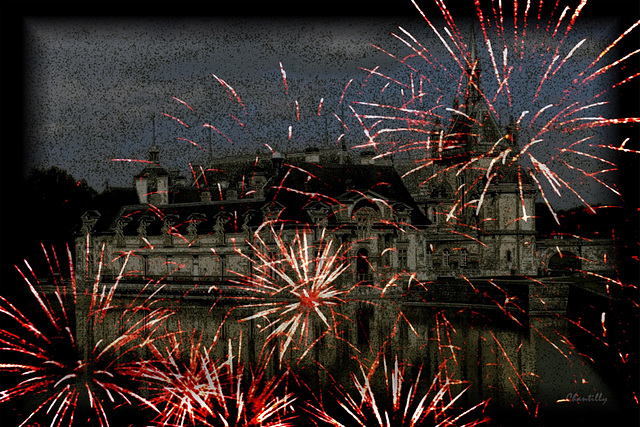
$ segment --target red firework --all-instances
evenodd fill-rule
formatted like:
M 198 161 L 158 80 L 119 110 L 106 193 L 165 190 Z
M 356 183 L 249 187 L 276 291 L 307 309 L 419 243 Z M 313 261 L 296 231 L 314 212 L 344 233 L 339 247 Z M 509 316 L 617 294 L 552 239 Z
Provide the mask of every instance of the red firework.
M 445 22 L 443 33 L 415 2 L 412 2 L 433 32 L 444 55 L 438 55 L 438 46 L 428 47 L 402 27 L 394 36 L 410 50 L 409 56 L 401 57 L 380 49 L 406 66 L 410 74 L 408 79 L 388 76 L 377 69 L 366 71 L 387 81 L 399 89 L 402 101 L 400 105 L 389 103 L 355 102 L 352 111 L 361 124 L 367 142 L 360 147 L 375 147 L 380 157 L 401 153 L 421 153 L 423 158 L 410 173 L 427 172 L 422 186 L 442 174 L 455 173 L 457 177 L 466 169 L 477 171 L 478 179 L 464 184 L 457 192 L 458 201 L 447 215 L 447 221 L 460 216 L 464 209 L 472 208 L 479 212 L 491 182 L 511 172 L 517 177 L 523 214 L 520 220 L 527 221 L 534 213 L 527 212 L 522 187 L 528 180 L 538 191 L 555 219 L 559 223 L 551 196 L 577 199 L 594 212 L 583 192 L 585 185 L 601 188 L 617 196 L 622 196 L 609 177 L 618 167 L 609 159 L 611 150 L 638 154 L 638 150 L 624 148 L 629 139 L 614 144 L 597 142 L 610 137 L 597 131 L 600 127 L 640 123 L 640 117 L 605 117 L 610 111 L 602 109 L 616 104 L 613 92 L 639 76 L 631 61 L 640 49 L 618 58 L 610 59 L 622 40 L 638 28 L 639 20 L 606 47 L 596 46 L 597 36 L 577 41 L 578 18 L 587 4 L 586 0 L 573 8 L 556 2 L 550 14 L 541 0 L 538 4 L 514 2 L 474 2 L 482 40 L 465 40 L 444 2 L 435 0 Z M 477 141 L 479 134 L 495 130 L 488 116 L 504 121 L 511 119 L 507 131 L 500 131 L 489 140 Z M 442 101 L 448 90 L 439 86 L 457 81 L 459 89 L 452 109 Z M 454 164 L 446 168 L 439 168 L 429 177 L 429 170 L 445 156 Z M 592 60 L 578 59 L 591 54 L 587 49 L 602 49 Z M 621 68 L 632 72 L 622 78 L 612 75 Z M 456 155 L 460 150 L 471 147 L 469 156 Z M 440 123 L 448 120 L 453 124 L 447 131 Z M 477 104 L 486 110 L 485 115 L 477 115 Z M 490 70 L 480 83 L 482 68 Z M 489 60 L 480 62 L 480 49 Z
M 54 250 L 55 264 L 49 263 L 54 282 L 47 291 L 39 291 L 32 282 L 40 283 L 29 264 L 25 261 L 30 277 L 17 267 L 34 297 L 46 320 L 39 322 L 31 320 L 5 298 L 0 297 L 0 314 L 6 316 L 0 335 L 0 340 L 3 362 L 0 367 L 3 372 L 19 374 L 15 385 L 0 392 L 0 403 L 11 402 L 29 396 L 31 414 L 22 421 L 21 426 L 46 419 L 51 426 L 71 425 L 76 422 L 105 426 L 109 425 L 109 410 L 120 405 L 131 405 L 134 400 L 154 409 L 154 405 L 139 394 L 130 380 L 130 363 L 136 356 L 135 350 L 156 339 L 154 335 L 162 323 L 173 313 L 167 308 L 154 308 L 152 299 L 141 301 L 137 306 L 117 307 L 112 302 L 117 283 L 109 286 L 100 284 L 99 272 L 92 292 L 77 294 L 76 278 L 71 259 L 71 255 L 67 247 L 69 261 L 69 277 L 64 279 Z M 78 326 L 98 327 L 115 308 L 121 335 L 111 341 L 100 340 L 90 349 L 88 343 L 79 344 L 73 330 L 74 310 L 79 315 L 78 304 L 89 299 L 87 318 L 77 317 Z
M 148 361 L 140 362 L 138 367 L 134 370 L 136 378 L 144 383 L 151 394 L 149 401 L 161 410 L 152 422 L 159 426 L 249 426 L 282 427 L 291 426 L 292 414 L 293 393 L 288 393 L 286 389 L 286 375 L 266 377 L 266 369 L 273 351 L 263 360 L 259 360 L 256 366 L 246 369 L 241 359 L 242 350 L 239 343 L 236 354 L 230 339 L 226 355 L 218 360 L 214 360 L 213 352 L 220 346 L 225 346 L 215 339 L 210 346 L 203 346 L 201 339 L 195 340 L 192 334 L 191 343 L 175 340 L 161 351 L 155 350 L 156 357 Z
M 266 239 L 260 237 L 259 229 L 255 234 L 257 243 L 250 245 L 253 257 L 242 254 L 253 263 L 254 275 L 240 275 L 240 280 L 234 281 L 255 296 L 251 298 L 266 301 L 244 306 L 261 309 L 256 313 L 241 320 L 246 321 L 264 317 L 268 323 L 261 329 L 269 332 L 265 344 L 275 343 L 277 338 L 282 338 L 284 342 L 279 349 L 280 361 L 292 343 L 304 351 L 299 360 L 326 335 L 332 333 L 336 334 L 337 314 L 333 309 L 343 303 L 348 292 L 338 287 L 335 282 L 349 266 L 345 258 L 345 249 L 342 244 L 334 251 L 333 240 L 325 237 L 325 229 L 321 232 L 316 246 L 309 243 L 311 230 L 296 230 L 291 243 L 285 243 L 281 230 L 278 234 L 271 223 L 262 225 L 269 230 Z M 327 328 L 315 339 L 310 338 L 310 326 L 314 318 L 319 319 Z
M 328 411 L 322 406 L 312 406 L 308 411 L 320 421 L 335 426 L 347 426 L 352 425 L 390 427 L 395 426 L 416 426 L 425 425 L 450 426 L 459 425 L 472 426 L 481 424 L 487 421 L 484 417 L 479 418 L 489 401 L 487 400 L 463 411 L 456 402 L 470 387 L 460 388 L 465 382 L 447 376 L 443 367 L 446 361 L 440 366 L 439 370 L 427 388 L 422 378 L 422 366 L 415 375 L 407 375 L 405 371 L 409 367 L 398 362 L 397 355 L 392 368 L 388 367 L 385 356 L 379 355 L 369 367 L 361 365 L 360 370 L 361 377 L 352 372 L 351 376 L 355 393 L 348 393 L 342 385 L 336 385 L 335 392 L 331 392 L 341 410 Z M 383 376 L 384 387 L 373 385 Z

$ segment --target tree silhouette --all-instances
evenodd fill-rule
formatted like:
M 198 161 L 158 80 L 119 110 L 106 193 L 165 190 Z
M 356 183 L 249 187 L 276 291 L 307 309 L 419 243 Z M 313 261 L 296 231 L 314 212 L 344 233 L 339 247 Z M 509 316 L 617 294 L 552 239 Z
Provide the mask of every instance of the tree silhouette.
M 79 224 L 82 213 L 90 207 L 98 193 L 83 180 L 77 180 L 67 172 L 55 166 L 47 168 L 33 168 L 22 185 L 16 197 L 8 204 L 13 211 L 10 222 L 2 224 L 7 233 L 3 239 L 2 276 L 3 281 L 8 286 L 3 286 L 1 292 L 4 296 L 19 295 L 14 289 L 22 287 L 8 285 L 14 283 L 19 283 L 20 277 L 13 265 L 24 266 L 23 260 L 27 260 L 40 280 L 46 280 L 48 269 L 41 244 L 50 252 L 53 246 L 60 256 L 66 252 L 65 243 L 73 249 L 74 230 Z

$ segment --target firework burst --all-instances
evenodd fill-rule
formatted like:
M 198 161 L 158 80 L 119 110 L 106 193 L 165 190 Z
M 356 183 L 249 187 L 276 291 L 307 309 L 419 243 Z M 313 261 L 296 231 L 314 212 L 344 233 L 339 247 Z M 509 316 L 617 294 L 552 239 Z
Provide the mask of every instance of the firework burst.
M 624 38 L 637 29 L 639 22 L 633 24 L 609 45 L 602 48 L 590 34 L 581 40 L 578 19 L 587 2 L 583 1 L 575 7 L 555 3 L 550 11 L 542 1 L 536 7 L 530 2 L 484 3 L 478 0 L 475 4 L 477 23 L 472 25 L 470 40 L 464 38 L 444 2 L 436 1 L 445 23 L 443 30 L 413 2 L 436 38 L 436 46 L 428 47 L 402 27 L 394 37 L 410 50 L 409 56 L 399 57 L 380 49 L 406 66 L 410 74 L 408 79 L 390 77 L 377 70 L 367 70 L 371 75 L 380 76 L 400 90 L 400 105 L 356 101 L 352 110 L 362 126 L 367 140 L 361 147 L 374 147 L 381 158 L 391 154 L 419 153 L 424 156 L 409 173 L 421 173 L 422 184 L 427 186 L 447 174 L 464 177 L 474 170 L 473 175 L 460 182 L 456 194 L 458 201 L 445 215 L 447 220 L 462 218 L 466 208 L 480 212 L 491 184 L 501 180 L 517 183 L 522 207 L 520 220 L 526 221 L 534 215 L 526 201 L 526 193 L 537 189 L 557 223 L 558 218 L 553 207 L 553 197 L 578 200 L 593 212 L 586 189 L 599 188 L 621 197 L 619 189 L 611 181 L 611 176 L 617 169 L 610 150 L 638 152 L 627 147 L 628 138 L 618 144 L 606 142 L 613 134 L 599 131 L 603 127 L 639 123 L 639 117 L 606 117 L 617 106 L 614 92 L 639 76 L 631 63 L 639 50 L 611 59 Z M 448 84 L 458 81 L 458 91 L 451 105 L 446 105 L 445 96 L 447 92 L 438 82 L 446 80 Z M 617 71 L 625 67 L 632 70 L 630 76 L 618 77 Z M 482 36 L 476 42 L 474 25 Z M 505 130 L 499 127 L 498 122 L 509 123 Z M 600 54 L 589 57 L 596 48 Z M 482 70 L 488 71 L 481 82 Z
M 320 231 L 317 246 L 310 244 L 310 230 L 295 230 L 295 236 L 290 244 L 284 241 L 281 229 L 278 233 L 272 224 L 264 224 L 268 232 L 266 240 L 262 238 L 259 231 L 255 232 L 256 240 L 255 244 L 249 244 L 253 257 L 245 255 L 253 264 L 254 275 L 240 275 L 240 280 L 235 281 L 242 289 L 251 293 L 255 298 L 267 301 L 245 306 L 258 308 L 258 312 L 241 320 L 244 321 L 261 318 L 267 319 L 267 323 L 262 329 L 269 332 L 265 344 L 275 343 L 277 337 L 284 340 L 279 350 L 280 361 L 292 343 L 304 350 L 300 359 L 324 336 L 331 333 L 337 334 L 337 314 L 334 308 L 344 302 L 344 298 L 348 292 L 337 287 L 337 279 L 350 267 L 345 257 L 343 244 L 333 251 L 333 240 L 325 238 L 325 230 Z M 310 329 L 313 318 L 319 319 L 327 328 L 316 338 L 311 338 Z
M 0 366 L 2 372 L 17 374 L 17 385 L 1 391 L 0 402 L 7 403 L 29 396 L 31 414 L 22 421 L 22 425 L 45 420 L 52 426 L 70 425 L 76 422 L 105 426 L 109 425 L 109 409 L 123 405 L 132 405 L 135 400 L 155 410 L 153 404 L 137 393 L 135 385 L 130 381 L 130 362 L 136 358 L 136 350 L 157 338 L 153 336 L 160 326 L 172 313 L 170 309 L 154 307 L 154 300 L 140 301 L 136 306 L 118 307 L 118 320 L 122 333 L 114 340 L 100 340 L 91 349 L 88 342 L 80 343 L 74 333 L 74 325 L 98 328 L 115 306 L 112 299 L 117 283 L 110 286 L 101 284 L 99 273 L 92 291 L 84 295 L 77 292 L 75 274 L 68 248 L 69 276 L 66 280 L 61 273 L 56 254 L 53 250 L 55 263 L 49 263 L 54 283 L 46 292 L 40 292 L 32 282 L 40 283 L 29 264 L 25 261 L 30 277 L 18 268 L 44 317 L 44 322 L 32 321 L 5 298 L 0 297 L 0 312 L 6 319 L 0 337 L 4 362 Z M 85 299 L 89 300 L 86 320 L 82 318 L 82 310 L 76 310 Z M 54 298 L 51 302 L 47 293 Z
M 336 426 L 354 425 L 367 426 L 376 425 L 382 427 L 432 425 L 442 426 L 459 425 L 473 426 L 484 423 L 486 419 L 479 417 L 489 401 L 484 401 L 466 410 L 461 410 L 456 403 L 469 387 L 459 389 L 465 383 L 447 376 L 441 366 L 439 371 L 425 391 L 422 377 L 422 367 L 418 368 L 415 375 L 406 374 L 409 367 L 398 362 L 397 355 L 392 367 L 387 366 L 386 357 L 379 355 L 369 367 L 361 365 L 359 376 L 353 372 L 351 375 L 355 393 L 345 392 L 343 386 L 336 386 L 336 403 L 346 415 L 340 416 L 322 408 L 312 406 L 309 410 L 319 421 Z M 384 388 L 374 384 L 383 375 Z
M 140 362 L 135 374 L 136 378 L 144 383 L 151 394 L 150 401 L 162 410 L 152 422 L 156 425 L 185 426 L 189 425 L 208 426 L 259 426 L 280 427 L 291 426 L 292 414 L 292 405 L 295 400 L 294 395 L 286 390 L 286 371 L 283 375 L 266 377 L 266 369 L 273 351 L 260 360 L 255 367 L 246 368 L 241 360 L 242 346 L 238 344 L 236 354 L 230 339 L 226 355 L 217 360 L 213 354 L 216 347 L 225 346 L 215 339 L 209 347 L 202 344 L 202 337 L 195 339 L 192 333 L 191 341 L 187 343 L 174 339 L 162 350 L 155 350 L 156 357 L 148 361 Z

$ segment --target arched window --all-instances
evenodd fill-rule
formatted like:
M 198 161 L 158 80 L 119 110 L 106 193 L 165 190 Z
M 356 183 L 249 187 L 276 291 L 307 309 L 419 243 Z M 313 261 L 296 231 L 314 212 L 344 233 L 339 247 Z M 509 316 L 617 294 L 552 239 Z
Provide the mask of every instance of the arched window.
M 567 272 L 579 270 L 581 269 L 581 262 L 580 258 L 573 253 L 567 251 L 563 251 L 553 255 L 549 260 L 548 267 L 550 271 L 554 274 L 562 273 L 566 274 Z
M 507 250 L 506 255 L 506 260 L 507 262 L 511 262 L 512 260 L 512 254 L 510 250 Z
M 158 191 L 158 182 L 156 174 L 149 176 L 147 183 L 147 192 L 148 194 L 155 193 Z

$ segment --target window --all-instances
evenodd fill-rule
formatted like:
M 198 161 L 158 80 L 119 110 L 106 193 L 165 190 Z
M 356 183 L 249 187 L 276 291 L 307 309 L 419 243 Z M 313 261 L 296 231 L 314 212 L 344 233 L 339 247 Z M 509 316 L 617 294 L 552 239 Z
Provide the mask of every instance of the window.
M 157 178 L 155 175 L 148 178 L 147 189 L 148 194 L 155 193 L 158 191 L 158 185 Z
M 357 341 L 358 345 L 362 346 L 368 344 L 370 339 L 370 320 L 373 314 L 373 307 L 364 306 L 358 310 L 356 319 L 358 323 L 357 332 Z
M 433 245 L 425 241 L 425 263 L 426 267 L 432 267 L 432 263 Z
M 173 268 L 172 263 L 172 259 L 173 261 L 172 255 L 167 255 L 166 257 L 166 261 L 167 275 L 170 275 L 172 272 Z
M 145 279 L 148 275 L 148 256 L 144 255 L 143 254 L 142 261 L 142 270 L 143 276 Z
M 464 174 L 460 174 L 462 175 L 458 175 L 457 180 L 458 189 L 456 190 L 458 195 L 459 193 L 460 195 L 460 206 L 465 206 L 466 204 L 466 197 L 465 178 Z
M 448 268 L 449 266 L 450 256 L 450 252 L 448 249 L 444 249 L 442 255 L 442 265 L 444 268 Z
M 512 260 L 512 255 L 510 250 L 509 249 L 506 253 L 506 258 L 507 262 L 511 262 Z
M 367 280 L 369 275 L 369 269 L 368 252 L 365 248 L 361 248 L 357 253 L 356 260 L 356 267 L 357 279 L 360 281 Z
M 197 255 L 193 255 L 193 275 L 194 277 L 198 277 L 199 275 L 199 256 Z
M 392 236 L 389 234 L 385 234 L 383 240 L 383 246 L 382 251 L 384 254 L 382 261 L 386 268 L 392 268 L 392 253 L 393 249 Z
M 267 275 L 266 276 L 271 278 L 272 279 L 276 279 L 279 277 L 278 276 L 275 269 L 277 269 L 277 256 L 275 252 L 270 251 L 267 253 L 269 260 L 269 266 L 265 266 L 265 271 L 263 272 Z
M 466 248 L 462 248 L 460 252 L 460 265 L 461 267 L 465 267 L 467 266 L 468 258 L 468 252 Z
M 407 261 L 408 256 L 407 255 L 408 251 L 406 247 L 402 248 L 398 248 L 398 268 L 401 269 L 407 269 L 408 259 Z

